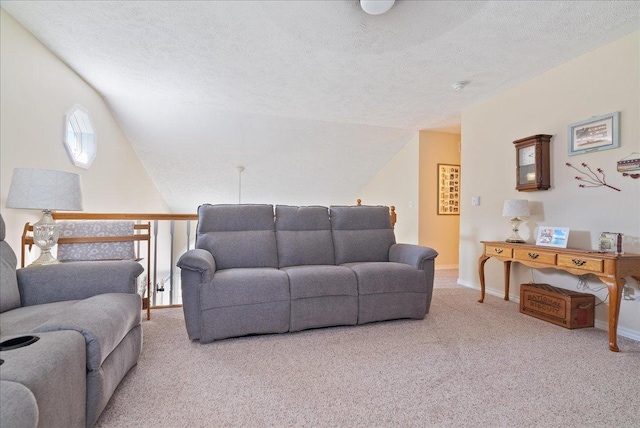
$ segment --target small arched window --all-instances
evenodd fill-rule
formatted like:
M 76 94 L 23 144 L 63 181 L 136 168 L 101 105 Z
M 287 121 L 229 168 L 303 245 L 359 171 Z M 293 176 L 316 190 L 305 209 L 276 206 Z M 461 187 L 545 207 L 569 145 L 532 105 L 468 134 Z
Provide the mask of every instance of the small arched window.
M 83 168 L 88 169 L 95 158 L 97 153 L 97 136 L 89 111 L 76 104 L 67 114 L 65 118 L 65 129 L 64 144 L 73 164 Z

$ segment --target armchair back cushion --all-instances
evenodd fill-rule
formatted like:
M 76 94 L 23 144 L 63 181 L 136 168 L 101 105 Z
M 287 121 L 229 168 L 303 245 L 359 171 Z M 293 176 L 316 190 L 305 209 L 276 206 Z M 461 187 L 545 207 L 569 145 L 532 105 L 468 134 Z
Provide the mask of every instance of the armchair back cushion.
M 16 268 L 17 264 L 17 259 L 15 254 L 9 245 L 5 241 L 5 223 L 0 215 L 0 313 L 19 307 L 21 303 L 17 280 Z
M 278 264 L 276 240 L 274 222 L 273 205 L 213 205 L 205 204 L 198 207 L 198 224 L 196 242 L 196 248 L 209 251 L 213 256 L 218 270 L 236 268 L 270 267 L 277 268 Z
M 334 251 L 328 207 L 316 206 L 301 207 L 277 205 L 275 222 L 279 267 L 307 265 L 334 265 Z
M 335 264 L 340 265 L 345 263 L 362 262 L 389 262 L 389 247 L 395 243 L 395 237 L 391 223 L 388 206 L 330 206 L 330 215 L 335 255 Z

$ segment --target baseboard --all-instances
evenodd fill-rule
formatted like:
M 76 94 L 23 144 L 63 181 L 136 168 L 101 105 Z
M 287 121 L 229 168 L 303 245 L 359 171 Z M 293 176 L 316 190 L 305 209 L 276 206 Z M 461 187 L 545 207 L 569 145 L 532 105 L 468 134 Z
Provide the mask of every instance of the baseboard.
M 458 269 L 459 265 L 438 265 L 436 264 L 435 268 L 436 270 L 443 269 Z
M 627 338 L 640 342 L 640 332 L 639 332 L 618 326 L 617 331 L 617 335 Z M 598 321 L 600 320 L 595 320 L 594 323 L 596 328 L 608 331 L 608 322 Z
M 640 332 L 618 326 L 617 333 L 620 336 L 634 340 L 640 342 Z M 480 291 L 480 286 L 468 281 L 462 280 L 458 278 L 457 283 L 462 286 Z M 608 322 L 598 321 L 600 320 L 595 320 L 594 323 L 595 328 L 602 329 L 600 330 L 608 331 Z M 504 294 L 490 289 L 485 289 L 485 293 L 497 297 L 504 298 Z M 509 297 L 510 301 L 519 305 L 520 297 L 515 295 L 510 295 Z
M 462 280 L 458 278 L 457 283 L 460 285 L 480 291 L 481 287 L 480 286 L 470 282 Z M 491 289 L 486 288 L 484 293 L 497 297 L 504 298 L 504 293 L 499 292 Z M 519 303 L 519 296 L 509 295 L 510 301 L 516 302 L 514 303 Z

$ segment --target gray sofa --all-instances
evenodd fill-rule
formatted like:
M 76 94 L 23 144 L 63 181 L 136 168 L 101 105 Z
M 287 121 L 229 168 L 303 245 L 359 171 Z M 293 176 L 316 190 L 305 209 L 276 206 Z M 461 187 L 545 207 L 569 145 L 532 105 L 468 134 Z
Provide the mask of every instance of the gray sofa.
M 178 263 L 181 270 L 183 306 L 188 337 L 204 343 L 219 339 L 253 334 L 278 333 L 338 325 L 352 325 L 402 318 L 423 319 L 430 308 L 436 251 L 430 248 L 406 244 L 396 244 L 387 206 L 344 206 L 320 207 L 275 206 L 269 205 L 201 205 L 198 210 L 199 218 L 195 248 L 183 254 Z
M 128 261 L 75 262 L 16 269 L 16 256 L 5 240 L 5 224 L 0 216 L 0 367 L 0 424 L 3 428 L 18 427 L 90 427 L 94 425 L 118 385 L 125 375 L 137 362 L 142 347 L 141 312 L 141 298 L 136 292 L 136 277 L 144 270 L 137 262 Z M 11 350 L 12 343 L 29 336 L 37 337 L 37 342 Z

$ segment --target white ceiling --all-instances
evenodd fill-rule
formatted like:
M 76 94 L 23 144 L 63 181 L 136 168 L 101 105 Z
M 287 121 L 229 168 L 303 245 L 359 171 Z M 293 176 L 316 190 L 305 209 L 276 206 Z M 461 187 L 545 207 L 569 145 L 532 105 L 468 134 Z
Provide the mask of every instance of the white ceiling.
M 640 3 L 636 1 L 399 1 L 384 15 L 372 16 L 363 12 L 356 0 L 313 1 L 41 1 L 37 2 L 1 1 L 0 5 L 97 90 L 104 97 L 173 212 L 193 212 L 200 203 L 233 203 L 238 201 L 238 165 L 247 167 L 242 176 L 242 201 L 301 204 L 352 203 L 357 192 L 421 129 L 460 132 L 460 110 L 640 28 Z M 450 86 L 457 81 L 468 81 L 466 89 L 456 93 Z

